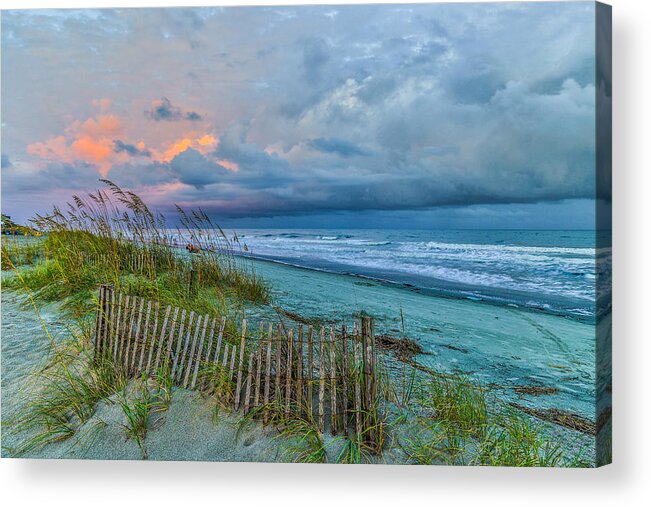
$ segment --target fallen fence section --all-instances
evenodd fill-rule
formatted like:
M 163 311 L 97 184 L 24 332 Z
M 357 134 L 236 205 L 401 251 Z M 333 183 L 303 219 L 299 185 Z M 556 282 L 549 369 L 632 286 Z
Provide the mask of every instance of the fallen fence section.
M 173 306 L 160 307 L 159 302 L 117 292 L 110 285 L 102 285 L 99 290 L 94 349 L 95 358 L 110 359 L 134 377 L 168 372 L 176 385 L 190 389 L 201 389 L 219 397 L 222 403 L 232 404 L 233 409 L 268 423 L 282 424 L 294 418 L 301 418 L 314 424 L 322 434 L 328 430 L 333 434 L 353 435 L 370 448 L 378 448 L 380 427 L 377 360 L 372 318 L 363 317 L 350 328 L 346 326 L 285 326 L 281 323 L 261 322 L 256 330 L 248 329 L 245 318 L 238 327 L 237 336 L 227 333 L 226 317 L 203 315 Z

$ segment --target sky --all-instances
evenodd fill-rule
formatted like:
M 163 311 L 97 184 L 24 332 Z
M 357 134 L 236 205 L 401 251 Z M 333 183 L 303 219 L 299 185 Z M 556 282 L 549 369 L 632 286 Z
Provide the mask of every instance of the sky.
M 2 210 L 20 221 L 70 199 L 71 195 L 100 188 L 102 177 L 140 194 L 154 208 L 166 214 L 176 204 L 204 209 L 224 226 L 260 227 L 533 228 L 593 228 L 595 212 L 595 21 L 593 2 L 527 3 L 74 10 L 6 11 L 2 13 Z

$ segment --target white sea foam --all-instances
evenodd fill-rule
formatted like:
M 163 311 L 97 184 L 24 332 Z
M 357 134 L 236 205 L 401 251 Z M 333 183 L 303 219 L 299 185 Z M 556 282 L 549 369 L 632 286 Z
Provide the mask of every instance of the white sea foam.
M 594 248 L 594 237 L 587 232 L 519 231 L 435 231 L 258 231 L 248 230 L 240 232 L 239 237 L 255 255 L 307 267 L 359 274 L 433 289 L 444 288 L 449 291 L 459 290 L 459 295 L 476 294 L 480 297 L 545 308 L 559 304 L 559 298 L 565 301 L 565 310 L 576 315 L 593 315 L 597 282 L 600 286 L 609 284 L 611 248 Z M 514 299 L 508 301 L 510 293 Z

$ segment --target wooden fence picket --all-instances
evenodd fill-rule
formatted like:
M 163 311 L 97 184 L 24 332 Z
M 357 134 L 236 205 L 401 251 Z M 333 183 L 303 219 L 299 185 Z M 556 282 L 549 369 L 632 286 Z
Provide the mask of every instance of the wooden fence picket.
M 181 348 L 184 342 L 184 333 L 186 317 L 186 311 L 184 308 L 181 312 L 181 317 L 179 329 L 178 333 L 176 336 L 176 348 L 174 354 L 174 358 L 171 370 L 171 375 L 173 379 L 175 376 L 180 356 Z
M 330 348 L 329 381 L 331 404 L 331 431 L 333 435 L 337 435 L 337 376 L 336 361 L 335 338 L 334 324 L 331 324 L 330 331 L 330 339 L 329 346 Z
M 239 363 L 237 375 L 237 379 L 235 397 L 234 406 L 236 410 L 239 406 L 241 385 L 243 373 L 244 359 L 245 350 L 246 330 L 246 319 L 243 319 L 242 324 L 242 334 L 240 348 Z

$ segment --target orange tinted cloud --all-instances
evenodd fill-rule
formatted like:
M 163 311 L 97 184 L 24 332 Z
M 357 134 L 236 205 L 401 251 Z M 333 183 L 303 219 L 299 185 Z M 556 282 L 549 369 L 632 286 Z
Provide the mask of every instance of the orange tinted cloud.
M 113 151 L 111 146 L 107 146 L 105 141 L 98 142 L 88 137 L 82 137 L 73 142 L 71 146 L 72 151 L 76 158 L 80 160 L 95 162 L 100 162 L 106 159 Z
M 29 154 L 37 156 L 44 159 L 53 160 L 61 159 L 66 161 L 68 149 L 66 138 L 63 136 L 58 136 L 48 140 L 45 142 L 41 142 L 33 143 L 27 146 L 27 151 Z
M 164 149 L 162 152 L 157 152 L 155 157 L 158 161 L 165 162 L 169 162 L 179 154 L 191 147 L 204 155 L 214 150 L 218 141 L 215 137 L 209 134 L 201 135 L 196 135 L 188 134 L 184 137 L 171 143 L 168 148 Z
M 43 142 L 36 142 L 27 146 L 28 153 L 48 161 L 68 163 L 83 162 L 96 166 L 102 176 L 106 177 L 115 164 L 130 162 L 134 157 L 149 156 L 159 162 L 169 162 L 175 157 L 189 148 L 193 148 L 204 155 L 214 151 L 219 141 L 214 135 L 196 130 L 184 133 L 182 137 L 162 142 L 158 149 L 147 145 L 141 140 L 130 140 L 121 119 L 115 115 L 107 113 L 112 103 L 107 99 L 98 99 L 93 101 L 93 106 L 101 110 L 98 114 L 83 120 L 76 120 L 66 128 L 64 135 L 53 137 Z M 116 139 L 124 145 L 130 145 L 138 149 L 125 150 L 115 150 Z M 238 165 L 225 160 L 223 166 L 230 170 L 239 170 Z
M 228 170 L 235 172 L 239 171 L 239 165 L 236 163 L 225 159 L 221 159 L 217 161 L 219 164 Z
M 122 125 L 119 119 L 113 115 L 99 115 L 96 119 L 92 118 L 88 119 L 80 125 L 79 130 L 89 136 L 94 138 L 109 137 L 113 137 L 119 134 L 122 130 Z
M 123 129 L 121 121 L 114 115 L 100 115 L 95 118 L 90 118 L 82 122 L 78 121 L 73 122 L 66 130 L 66 135 L 54 137 L 44 142 L 33 143 L 27 146 L 27 152 L 46 160 L 70 163 L 79 161 L 97 165 L 101 176 L 106 177 L 113 163 L 124 160 L 125 153 L 115 154 L 113 147 L 114 139 L 122 133 Z

